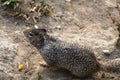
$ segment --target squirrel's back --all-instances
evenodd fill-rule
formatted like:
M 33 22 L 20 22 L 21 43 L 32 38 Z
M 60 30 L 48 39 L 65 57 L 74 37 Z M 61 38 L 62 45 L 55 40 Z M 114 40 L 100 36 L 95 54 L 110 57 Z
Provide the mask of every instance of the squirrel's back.
M 30 43 L 36 47 L 38 49 L 39 49 L 42 56 L 46 62 L 50 65 L 66 69 L 70 71 L 71 71 L 71 73 L 79 77 L 83 77 L 90 76 L 99 71 L 100 69 L 105 71 L 114 72 L 114 70 L 119 69 L 120 72 L 120 66 L 119 68 L 120 62 L 120 60 L 114 61 L 116 60 L 113 60 L 106 62 L 97 61 L 95 55 L 94 56 L 94 51 L 88 47 L 72 43 L 68 43 L 60 40 L 47 34 L 46 30 L 42 29 L 29 29 L 31 30 L 26 30 L 24 33 L 27 38 L 29 39 Z

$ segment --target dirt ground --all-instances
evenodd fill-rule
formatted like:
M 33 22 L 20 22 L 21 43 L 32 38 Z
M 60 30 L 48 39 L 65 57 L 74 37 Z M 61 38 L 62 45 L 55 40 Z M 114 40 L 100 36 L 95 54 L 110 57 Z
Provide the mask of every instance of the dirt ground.
M 46 2 L 47 3 L 54 7 L 55 11 L 53 15 L 55 17 L 48 17 L 44 16 L 40 17 L 40 19 L 38 23 L 33 24 L 29 24 L 21 20 L 6 14 L 6 11 L 1 8 L 0 9 L 0 80 L 84 80 L 79 78 L 74 78 L 73 75 L 66 71 L 61 70 L 51 69 L 42 66 L 39 64 L 45 64 L 44 60 L 42 58 L 37 50 L 31 45 L 29 43 L 26 39 L 23 33 L 24 30 L 28 28 L 33 28 L 36 24 L 39 28 L 43 28 L 47 29 L 50 34 L 55 36 L 59 38 L 64 41 L 73 42 L 90 46 L 95 50 L 95 54 L 98 59 L 105 60 L 120 58 L 119 48 L 117 47 L 116 46 L 117 40 L 119 37 L 119 33 L 117 29 L 119 27 L 115 24 L 120 22 L 120 0 L 70 0 L 72 1 L 66 0 L 45 0 Z M 98 72 L 103 75 L 101 76 L 101 80 L 120 80 L 120 74 L 116 74 L 103 72 Z M 23 68 L 20 72 L 17 67 L 19 64 L 23 64 Z M 106 54 L 105 51 L 109 51 Z M 30 22 L 28 23 L 32 23 L 34 22 Z

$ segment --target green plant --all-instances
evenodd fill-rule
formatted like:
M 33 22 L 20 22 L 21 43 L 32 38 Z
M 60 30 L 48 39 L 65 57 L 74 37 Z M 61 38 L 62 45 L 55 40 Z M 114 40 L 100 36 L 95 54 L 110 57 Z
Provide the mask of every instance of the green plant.
M 2 0 L 1 3 L 2 1 L 2 6 L 10 6 L 14 8 L 15 9 L 18 7 L 19 3 L 19 1 L 15 0 Z
M 53 8 L 48 4 L 43 1 L 45 0 L 41 1 L 39 5 L 36 5 L 37 9 L 36 7 L 36 11 L 41 13 L 41 15 L 49 15 L 53 12 Z
M 40 80 L 43 76 L 43 74 L 42 76 L 39 72 L 38 75 L 38 80 Z

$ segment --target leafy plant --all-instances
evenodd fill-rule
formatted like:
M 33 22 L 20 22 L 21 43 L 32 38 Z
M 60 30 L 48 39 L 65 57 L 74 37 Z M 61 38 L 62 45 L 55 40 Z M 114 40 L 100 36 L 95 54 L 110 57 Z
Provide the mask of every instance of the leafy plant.
M 41 15 L 49 15 L 53 12 L 53 8 L 48 4 L 43 1 L 41 1 L 39 5 L 36 5 L 37 9 L 36 7 L 36 11 L 41 13 Z
M 1 0 L 2 4 L 3 7 L 4 5 L 5 9 L 12 10 L 11 13 L 12 11 L 12 16 L 19 18 L 24 18 L 24 20 L 28 21 L 33 20 L 34 23 L 36 23 L 38 19 L 42 16 L 52 16 L 53 12 L 53 7 L 48 4 L 43 0 L 36 2 L 35 0 Z M 26 4 L 22 4 L 25 2 L 26 1 Z
M 2 1 L 2 6 L 10 6 L 14 8 L 15 9 L 18 7 L 19 3 L 19 1 L 17 0 L 2 0 L 1 3 Z

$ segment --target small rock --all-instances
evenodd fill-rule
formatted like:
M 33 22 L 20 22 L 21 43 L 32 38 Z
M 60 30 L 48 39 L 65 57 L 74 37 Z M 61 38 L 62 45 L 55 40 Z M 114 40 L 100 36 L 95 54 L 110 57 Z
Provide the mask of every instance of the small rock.
M 110 56 L 110 51 L 108 50 L 103 50 L 104 55 L 109 56 Z
M 116 58 L 115 60 L 120 60 L 120 58 Z
M 70 2 L 72 0 L 66 0 L 64 1 Z
M 56 15 L 56 17 L 60 17 L 63 16 L 63 12 L 57 12 Z
M 101 60 L 101 56 L 99 56 L 98 55 L 97 60 Z
M 58 29 L 60 29 L 62 27 L 59 25 L 55 27 Z
M 109 53 L 111 51 L 107 50 L 103 50 L 104 53 Z
M 38 29 L 38 26 L 36 25 L 33 26 L 37 29 Z

